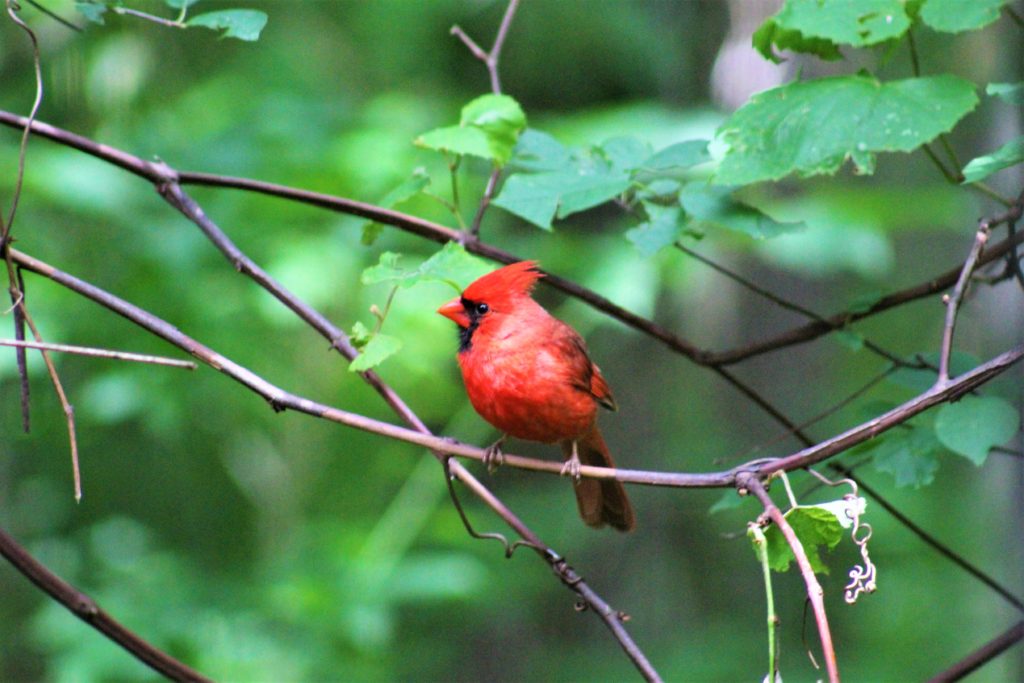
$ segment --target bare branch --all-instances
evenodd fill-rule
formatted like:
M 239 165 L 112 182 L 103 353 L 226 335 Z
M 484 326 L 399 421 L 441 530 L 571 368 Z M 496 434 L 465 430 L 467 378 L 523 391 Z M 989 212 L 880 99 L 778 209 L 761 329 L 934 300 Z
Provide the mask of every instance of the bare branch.
M 1024 638 L 1024 620 L 1016 624 L 1006 631 L 982 646 L 952 666 L 929 679 L 927 683 L 949 683 L 960 680 L 1001 654 Z
M 87 356 L 174 367 L 191 370 L 195 370 L 198 366 L 192 362 L 164 357 L 109 350 L 97 348 L 48 343 L 31 342 L 16 340 L 0 339 L 0 346 L 35 349 Z
M 122 647 L 157 672 L 173 681 L 210 681 L 205 677 L 138 636 L 107 613 L 91 598 L 55 575 L 33 557 L 6 532 L 0 528 L 0 554 L 4 557 L 28 579 L 79 618 Z
M 753 475 L 747 474 L 737 479 L 737 487 L 749 491 L 759 499 L 772 521 L 780 530 L 792 550 L 805 582 L 808 597 L 812 606 L 817 624 L 830 683 L 839 683 L 838 667 L 823 599 L 823 591 L 814 573 L 802 544 L 780 510 L 774 503 L 759 479 Z

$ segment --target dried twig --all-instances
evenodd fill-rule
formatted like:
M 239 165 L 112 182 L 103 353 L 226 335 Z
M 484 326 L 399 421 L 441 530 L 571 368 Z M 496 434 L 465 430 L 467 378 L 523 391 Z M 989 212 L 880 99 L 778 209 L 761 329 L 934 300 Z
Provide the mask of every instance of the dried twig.
M 31 342 L 16 340 L 0 339 L 0 346 L 35 349 L 79 355 L 166 366 L 192 370 L 196 369 L 196 364 L 190 361 L 186 361 L 164 357 L 117 351 L 97 348 L 48 343 Z
M 1015 644 L 1024 639 L 1024 621 L 1021 621 L 968 655 L 957 663 L 929 679 L 927 683 L 949 683 L 960 680 L 1001 654 Z

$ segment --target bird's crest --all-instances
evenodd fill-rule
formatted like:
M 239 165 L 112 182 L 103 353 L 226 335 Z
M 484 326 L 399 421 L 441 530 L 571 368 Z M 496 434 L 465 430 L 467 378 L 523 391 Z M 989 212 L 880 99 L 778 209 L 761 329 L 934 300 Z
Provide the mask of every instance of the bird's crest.
M 528 296 L 535 284 L 544 275 L 537 268 L 537 261 L 522 261 L 504 267 L 482 276 L 467 287 L 463 294 L 463 298 L 470 301 L 483 302 L 489 302 L 518 294 Z

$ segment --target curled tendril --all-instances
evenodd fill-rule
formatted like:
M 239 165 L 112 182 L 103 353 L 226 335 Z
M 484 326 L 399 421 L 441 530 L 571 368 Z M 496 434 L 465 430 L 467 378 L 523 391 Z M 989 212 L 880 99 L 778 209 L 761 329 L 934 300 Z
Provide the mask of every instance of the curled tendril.
M 828 486 L 848 485 L 852 491 L 844 495 L 843 499 L 846 503 L 843 513 L 852 526 L 851 539 L 859 548 L 864 565 L 856 565 L 849 571 L 850 583 L 844 587 L 844 599 L 849 604 L 854 604 L 862 593 L 873 593 L 877 588 L 877 569 L 870 558 L 867 545 L 872 535 L 872 527 L 868 524 L 859 522 L 864 509 L 864 505 L 858 495 L 858 487 L 855 481 L 847 478 L 836 481 L 831 480 L 812 469 L 807 470 Z

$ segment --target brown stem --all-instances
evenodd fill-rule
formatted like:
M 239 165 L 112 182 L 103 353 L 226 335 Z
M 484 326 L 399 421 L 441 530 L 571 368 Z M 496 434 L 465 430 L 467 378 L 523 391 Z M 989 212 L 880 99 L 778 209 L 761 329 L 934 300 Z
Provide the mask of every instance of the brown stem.
M 823 599 L 823 591 L 814 573 L 802 544 L 780 510 L 774 503 L 759 479 L 753 475 L 745 474 L 737 479 L 737 487 L 748 491 L 758 498 L 773 522 L 780 530 L 792 550 L 804 580 L 817 624 L 830 683 L 838 683 L 839 679 L 837 662 Z

